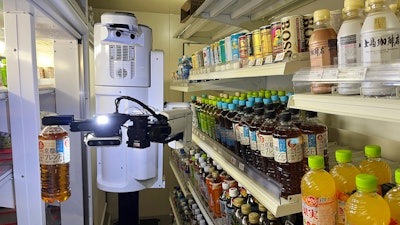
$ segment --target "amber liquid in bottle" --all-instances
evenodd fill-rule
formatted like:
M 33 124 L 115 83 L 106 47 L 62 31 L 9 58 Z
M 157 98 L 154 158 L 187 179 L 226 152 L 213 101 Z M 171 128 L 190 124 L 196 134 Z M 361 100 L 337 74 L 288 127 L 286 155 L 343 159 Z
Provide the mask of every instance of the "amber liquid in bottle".
M 62 202 L 68 199 L 71 195 L 69 175 L 69 140 L 68 133 L 62 128 L 58 126 L 48 126 L 44 128 L 39 136 L 40 165 L 41 177 L 41 194 L 43 202 L 52 203 L 57 201 Z
M 239 123 L 244 114 L 244 105 L 240 105 L 240 102 L 239 105 L 237 108 L 237 113 L 232 119 L 232 127 L 233 127 L 236 139 L 235 140 L 235 150 L 234 150 L 236 155 L 242 158 L 244 157 L 244 153 L 241 152 L 240 138 L 240 134 Z
M 252 165 L 253 161 L 253 156 L 252 151 L 250 147 L 250 134 L 249 129 L 251 122 L 253 118 L 253 110 L 252 106 L 247 106 L 247 104 L 245 110 L 244 108 L 245 113 L 239 123 L 240 137 L 240 145 L 241 143 L 240 151 L 243 159 L 250 165 Z
M 264 115 L 263 117 L 264 112 L 264 108 L 256 108 L 255 111 L 255 116 L 252 121 L 249 127 L 250 133 L 250 141 L 251 145 L 250 145 L 253 155 L 253 165 L 257 170 L 262 171 L 263 171 L 263 160 L 261 155 L 260 150 L 257 145 L 257 133 L 264 121 Z
M 224 125 L 226 134 L 226 138 L 227 148 L 233 152 L 235 152 L 235 148 L 236 138 L 234 129 L 233 125 L 232 120 L 236 115 L 237 113 L 235 110 L 235 105 L 233 104 L 229 104 L 228 107 L 229 108 L 229 112 L 225 115 L 224 120 Z
M 259 139 L 258 144 L 258 148 L 262 157 L 262 171 L 268 176 L 276 180 L 276 164 L 274 158 L 273 138 L 273 134 L 276 124 L 276 114 L 274 110 L 270 110 L 265 113 L 266 118 L 263 124 L 261 125 L 257 135 Z
M 298 194 L 301 193 L 300 185 L 301 179 L 304 175 L 302 162 L 303 158 L 302 143 L 302 134 L 299 128 L 298 128 L 293 124 L 291 122 L 291 114 L 287 112 L 283 113 L 279 116 L 279 123 L 276 127 L 273 134 L 274 148 L 274 157 L 277 167 L 276 180 L 282 184 L 282 197 L 286 198 L 290 195 Z

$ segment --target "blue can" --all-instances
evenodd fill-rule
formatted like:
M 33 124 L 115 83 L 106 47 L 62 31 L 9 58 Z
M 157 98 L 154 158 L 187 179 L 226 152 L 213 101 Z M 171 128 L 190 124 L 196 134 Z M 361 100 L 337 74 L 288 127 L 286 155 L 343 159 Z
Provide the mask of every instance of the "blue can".
M 241 34 L 243 33 L 236 33 L 231 35 L 231 45 L 232 57 L 232 61 L 238 61 L 240 57 L 239 44 L 239 36 L 243 35 Z
M 210 50 L 211 52 L 210 46 L 207 46 L 203 48 L 203 57 L 204 67 L 208 67 L 211 66 L 211 55 Z

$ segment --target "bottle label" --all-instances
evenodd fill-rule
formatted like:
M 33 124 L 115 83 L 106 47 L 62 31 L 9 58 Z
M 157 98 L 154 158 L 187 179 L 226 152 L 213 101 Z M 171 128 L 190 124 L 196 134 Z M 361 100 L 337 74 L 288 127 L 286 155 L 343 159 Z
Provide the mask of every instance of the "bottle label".
M 301 136 L 299 137 L 283 139 L 285 138 L 273 138 L 274 154 L 274 160 L 279 163 L 294 163 L 302 161 L 303 157 L 303 153 L 301 140 Z
M 302 212 L 304 224 L 313 224 L 336 225 L 335 217 L 336 211 L 336 203 L 335 198 L 331 197 L 322 197 L 318 198 L 314 196 L 306 196 L 302 195 Z
M 240 132 L 241 134 L 240 129 L 240 127 L 238 123 L 232 123 L 233 128 L 235 135 L 237 143 L 238 142 L 240 142 Z
M 369 33 L 362 34 L 362 52 L 363 62 L 368 63 L 379 63 L 396 59 L 400 59 L 400 31 L 396 30 L 392 31 L 384 30 L 382 31 L 377 31 Z
M 244 125 L 245 126 L 239 126 L 240 137 L 240 141 L 241 145 L 250 145 L 249 129 L 248 126 Z
M 361 39 L 360 34 L 351 34 L 353 35 L 344 36 L 339 38 L 338 55 L 339 64 L 342 65 L 350 64 L 355 63 L 361 62 Z
M 317 42 L 309 43 L 310 61 L 311 68 L 312 67 L 320 67 L 328 65 L 336 65 L 337 63 L 337 39 L 328 39 L 330 40 L 326 40 Z
M 260 151 L 261 156 L 265 157 L 272 158 L 274 157 L 273 138 L 273 136 L 271 135 L 266 135 L 258 133 L 257 136 L 257 147 Z
M 254 131 L 250 131 L 250 149 L 254 151 L 258 150 L 257 149 L 257 132 L 255 129 Z
M 227 146 L 233 147 L 234 145 L 235 147 L 235 138 L 236 138 L 233 130 L 231 129 L 226 129 L 226 142 Z
M 350 195 L 338 191 L 338 199 L 337 204 L 338 202 L 337 217 L 337 222 L 341 224 L 345 224 L 345 206 L 347 199 Z
M 328 137 L 327 132 L 322 132 L 324 133 L 312 134 L 303 134 L 303 143 L 304 157 L 307 157 L 313 155 L 319 155 L 324 156 L 324 152 L 327 147 L 328 141 Z
M 47 165 L 52 165 L 68 163 L 70 162 L 70 141 L 69 137 L 65 137 L 65 138 L 57 140 L 39 140 L 39 156 L 40 164 Z

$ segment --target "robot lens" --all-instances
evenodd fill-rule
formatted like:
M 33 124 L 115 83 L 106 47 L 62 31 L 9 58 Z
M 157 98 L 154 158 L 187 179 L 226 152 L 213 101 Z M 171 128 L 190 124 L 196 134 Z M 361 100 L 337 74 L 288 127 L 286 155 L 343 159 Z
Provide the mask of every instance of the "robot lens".
M 131 39 L 135 39 L 135 35 L 133 34 L 131 34 L 130 37 Z
M 119 37 L 121 36 L 121 32 L 120 31 L 116 31 L 116 36 Z

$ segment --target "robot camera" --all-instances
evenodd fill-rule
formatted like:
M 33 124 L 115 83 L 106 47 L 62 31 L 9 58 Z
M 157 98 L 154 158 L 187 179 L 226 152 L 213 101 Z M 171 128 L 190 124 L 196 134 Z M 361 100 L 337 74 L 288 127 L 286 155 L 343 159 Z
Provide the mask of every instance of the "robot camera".
M 92 134 L 88 134 L 85 139 L 85 143 L 89 146 L 95 147 L 96 146 L 119 146 L 121 143 L 121 138 L 120 136 L 106 137 L 97 137 Z

